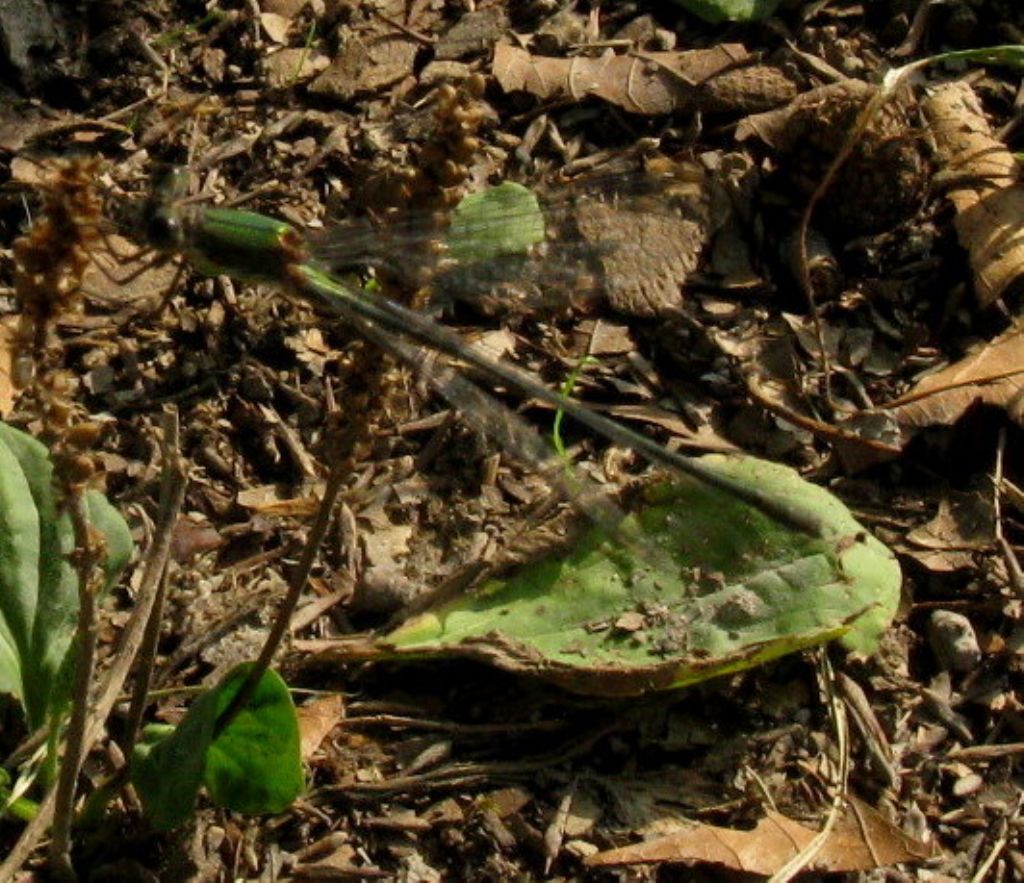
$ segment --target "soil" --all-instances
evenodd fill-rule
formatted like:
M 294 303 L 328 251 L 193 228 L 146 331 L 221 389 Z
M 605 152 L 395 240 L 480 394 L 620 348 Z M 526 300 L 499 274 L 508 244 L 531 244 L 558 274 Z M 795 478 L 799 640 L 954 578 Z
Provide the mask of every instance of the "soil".
M 302 551 L 331 470 L 344 470 L 343 489 L 276 663 L 300 707 L 308 788 L 285 812 L 253 817 L 217 809 L 203 796 L 190 822 L 170 833 L 152 831 L 129 788 L 73 832 L 72 863 L 83 879 L 728 880 L 771 876 L 793 857 L 799 830 L 819 832 L 840 796 L 848 826 L 802 873 L 877 880 L 1010 880 L 1024 878 L 1021 670 L 1024 663 L 1019 298 L 1024 286 L 1019 184 L 1024 92 L 1019 68 L 958 62 L 928 66 L 859 125 L 887 70 L 946 50 L 1024 43 L 1024 15 L 1013 0 L 787 3 L 761 23 L 711 25 L 673 4 L 251 2 L 35 3 L 0 15 L 0 290 L 7 361 L 32 356 L 41 381 L 18 386 L 15 369 L 0 373 L 0 414 L 40 437 L 88 421 L 87 475 L 129 520 L 139 553 L 100 611 L 99 666 L 109 665 L 144 583 L 144 561 L 158 536 L 165 411 L 176 408 L 187 488 L 171 533 L 170 563 L 147 720 L 180 721 L 191 694 L 259 653 Z M 685 454 L 734 449 L 787 464 L 836 495 L 898 558 L 903 575 L 901 605 L 875 654 L 848 653 L 835 643 L 682 689 L 625 698 L 574 695 L 538 679 L 469 660 L 364 663 L 339 659 L 339 640 L 389 625 L 443 593 L 468 592 L 459 578 L 540 543 L 581 518 L 559 483 L 481 435 L 403 365 L 339 321 L 257 279 L 155 257 L 137 220 L 155 173 L 169 165 L 187 166 L 187 202 L 258 211 L 310 232 L 335 231 L 334 269 L 433 315 L 557 388 L 582 364 L 574 397 Z M 441 221 L 464 194 L 507 179 L 530 185 L 549 209 L 557 236 L 534 269 L 518 266 L 485 295 L 479 276 L 428 276 Z M 626 494 L 658 467 L 567 420 L 567 451 L 586 480 Z M 16 280 L 14 241 L 72 191 L 83 200 L 71 226 L 35 234 L 61 300 L 30 306 Z M 118 703 L 84 764 L 78 790 L 86 797 L 122 766 L 128 703 Z M 554 411 L 474 373 L 486 390 L 547 436 Z M 5 757 L 28 736 L 14 706 L 0 729 Z M 949 83 L 962 88 L 951 127 L 929 100 Z M 961 136 L 986 155 L 1007 158 L 1000 172 L 963 162 Z M 614 861 L 609 851 L 672 836 L 665 849 Z M 0 856 L 15 846 L 24 823 L 0 820 Z M 16 879 L 45 874 L 40 846 Z M 996 190 L 1000 211 L 977 209 Z

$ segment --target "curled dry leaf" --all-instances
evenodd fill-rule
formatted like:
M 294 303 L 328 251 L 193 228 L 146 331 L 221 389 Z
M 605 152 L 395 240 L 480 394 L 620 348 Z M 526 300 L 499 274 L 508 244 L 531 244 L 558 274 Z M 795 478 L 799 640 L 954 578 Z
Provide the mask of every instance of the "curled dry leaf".
M 884 411 L 897 421 L 907 440 L 915 430 L 934 425 L 950 425 L 958 419 L 973 405 L 981 403 L 1004 408 L 1015 422 L 1024 426 L 1024 400 L 1022 396 L 1022 381 L 1024 377 L 1024 326 L 1016 325 L 991 342 L 981 346 L 956 363 L 925 377 L 909 392 L 887 405 Z
M 992 546 L 995 527 L 993 502 L 990 494 L 950 492 L 939 501 L 937 512 L 931 520 L 907 532 L 901 552 L 911 557 L 932 573 L 949 573 L 971 567 L 978 552 L 987 552 Z
M 968 84 L 958 82 L 941 86 L 923 107 L 935 139 L 942 176 L 949 181 L 948 195 L 957 211 L 955 224 L 960 242 L 968 251 L 974 276 L 976 297 L 984 307 L 1003 295 L 1024 290 L 1024 187 L 1020 182 L 1020 165 L 1004 145 L 993 136 L 975 95 Z
M 599 97 L 635 114 L 660 114 L 701 110 L 712 111 L 735 110 L 749 112 L 779 106 L 795 97 L 795 86 L 777 69 L 761 65 L 736 67 L 750 59 L 745 48 L 737 44 L 726 44 L 710 49 L 679 52 L 652 52 L 616 55 L 609 51 L 599 57 L 557 58 L 533 55 L 518 47 L 499 45 L 495 50 L 493 73 L 505 91 L 526 91 L 540 99 L 570 99 L 576 101 L 589 96 Z
M 711 864 L 751 874 L 771 875 L 778 871 L 817 836 L 817 832 L 777 812 L 768 811 L 753 830 L 739 830 L 707 825 L 694 825 L 691 829 L 665 837 L 595 854 L 583 860 L 588 866 L 595 867 L 661 863 Z M 829 872 L 865 871 L 902 863 L 918 862 L 933 856 L 933 849 L 907 836 L 869 806 L 853 798 L 813 861 L 812 868 Z
M 304 761 L 309 762 L 324 740 L 345 716 L 345 699 L 339 694 L 332 694 L 315 699 L 296 709 L 300 736 L 301 754 Z
M 239 505 L 256 513 L 278 517 L 312 517 L 316 512 L 323 489 L 322 483 L 315 482 L 304 488 L 302 495 L 292 496 L 277 485 L 264 485 L 254 487 L 238 492 L 236 500 Z
M 292 26 L 292 20 L 286 16 L 271 12 L 265 12 L 260 14 L 260 23 L 264 31 L 272 42 L 279 44 L 286 44 L 288 40 L 290 30 Z
M 906 220 L 918 209 L 925 191 L 925 164 L 922 147 L 911 123 L 912 104 L 908 93 L 901 93 L 882 105 L 858 138 L 855 145 L 833 179 L 821 207 L 823 221 L 847 235 L 861 235 L 888 229 Z M 749 117 L 738 125 L 736 135 L 738 142 L 755 137 L 784 156 L 787 176 L 800 191 L 809 196 L 820 183 L 878 87 L 860 81 L 848 80 L 817 88 L 802 94 L 785 107 Z

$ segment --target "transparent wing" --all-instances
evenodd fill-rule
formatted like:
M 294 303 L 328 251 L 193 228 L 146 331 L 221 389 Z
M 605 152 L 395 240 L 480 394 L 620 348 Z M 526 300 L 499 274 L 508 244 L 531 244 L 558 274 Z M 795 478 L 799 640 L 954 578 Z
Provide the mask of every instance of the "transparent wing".
M 711 230 L 707 182 L 702 170 L 687 163 L 670 167 L 621 175 L 597 175 L 537 192 L 532 205 L 524 201 L 515 206 L 498 198 L 460 223 L 457 213 L 392 213 L 375 222 L 365 219 L 343 222 L 311 240 L 313 257 L 329 272 L 371 266 L 412 287 L 430 286 L 441 298 L 467 300 L 488 310 L 554 308 L 605 295 L 627 312 L 651 315 L 662 311 L 662 305 L 679 306 L 679 287 L 695 268 Z M 532 231 L 539 210 L 544 234 L 529 247 L 479 257 L 458 245 L 466 237 L 485 241 L 516 237 L 516 230 Z

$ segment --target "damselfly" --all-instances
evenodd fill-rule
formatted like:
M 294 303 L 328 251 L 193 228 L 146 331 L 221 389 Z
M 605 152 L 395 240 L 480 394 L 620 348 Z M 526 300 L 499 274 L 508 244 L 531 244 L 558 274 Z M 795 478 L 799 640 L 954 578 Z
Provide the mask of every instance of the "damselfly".
M 460 372 L 459 365 L 468 365 L 519 394 L 549 404 L 616 444 L 631 448 L 653 463 L 676 470 L 735 496 L 785 524 L 813 534 L 820 533 L 820 518 L 788 501 L 774 499 L 757 488 L 741 485 L 698 460 L 682 455 L 552 389 L 526 371 L 482 352 L 449 328 L 418 311 L 354 285 L 345 284 L 333 271 L 339 264 L 353 264 L 364 257 L 366 242 L 346 231 L 347 238 L 323 236 L 313 242 L 288 223 L 251 212 L 187 204 L 180 199 L 180 175 L 154 191 L 146 210 L 145 238 L 154 248 L 182 255 L 198 272 L 274 284 L 307 300 L 324 311 L 339 316 L 384 351 L 412 367 L 467 420 L 515 456 L 564 484 L 564 473 L 551 448 L 531 426 Z M 495 238 L 493 231 L 507 226 L 509 210 L 505 207 L 467 222 L 469 233 L 484 241 Z M 448 256 L 449 271 L 500 257 L 505 246 L 491 247 L 492 254 L 484 256 L 478 248 Z M 536 230 L 529 234 L 539 247 L 546 243 Z M 407 223 L 404 235 L 422 239 Z M 412 242 L 399 236 L 394 242 Z M 447 360 L 439 365 L 437 353 Z

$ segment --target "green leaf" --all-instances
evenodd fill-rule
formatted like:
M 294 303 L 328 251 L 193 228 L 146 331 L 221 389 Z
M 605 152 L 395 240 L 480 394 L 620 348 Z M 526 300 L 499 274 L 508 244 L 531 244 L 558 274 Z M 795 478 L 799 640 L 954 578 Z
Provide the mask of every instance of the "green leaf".
M 213 800 L 219 805 L 247 814 L 271 813 L 283 811 L 303 791 L 304 783 L 297 715 L 286 684 L 272 669 L 263 675 L 252 698 L 212 745 L 208 755 L 204 781 Z M 239 688 L 251 665 L 247 664 L 235 668 L 219 687 L 219 710 L 224 711 Z
M 12 693 L 23 703 L 30 728 L 42 726 L 48 714 L 58 713 L 68 701 L 69 683 L 61 671 L 67 664 L 78 608 L 77 575 L 66 558 L 75 545 L 69 517 L 59 515 L 52 480 L 53 469 L 47 449 L 30 436 L 0 422 L 0 691 Z M 105 540 L 107 555 L 104 567 L 106 589 L 115 583 L 133 553 L 130 533 L 122 518 L 100 492 L 88 491 L 86 501 L 91 522 Z
M 205 767 L 207 751 L 213 735 L 217 712 L 217 691 L 210 691 L 198 696 L 179 726 L 171 728 L 162 725 L 147 727 L 140 742 L 136 744 L 132 759 L 131 778 L 142 802 L 145 815 L 156 830 L 169 830 L 185 822 L 192 814 Z
M 12 782 L 11 777 L 6 769 L 0 766 L 0 819 L 7 817 L 26 822 L 32 821 L 38 814 L 39 804 L 35 801 L 20 795 L 15 797 L 15 791 L 22 792 L 26 789 L 29 783 L 20 780 L 16 786 Z
M 675 0 L 676 3 L 688 11 L 711 23 L 721 23 L 727 21 L 757 21 L 769 17 L 780 4 L 781 0 Z
M 467 196 L 454 209 L 447 236 L 448 255 L 459 262 L 472 263 L 485 262 L 506 256 L 526 254 L 534 246 L 544 241 L 545 233 L 544 217 L 536 197 L 527 187 L 511 182 L 504 183 Z
M 1010 44 L 998 46 L 961 50 L 955 50 L 931 56 L 928 61 L 932 63 L 965 62 L 983 64 L 999 65 L 1017 68 L 1024 68 L 1024 44 Z
M 139 792 L 146 814 L 155 828 L 165 831 L 182 823 L 191 815 L 200 785 L 205 783 L 215 804 L 247 814 L 279 812 L 288 806 L 304 788 L 297 717 L 287 687 L 278 675 L 270 670 L 263 675 L 251 700 L 221 734 L 213 739 L 217 717 L 226 709 L 241 686 L 252 665 L 248 663 L 235 667 L 214 689 L 199 696 L 177 728 L 157 732 L 153 738 L 139 744 L 133 758 L 132 779 Z
M 622 524 L 622 533 L 636 538 L 624 547 L 594 527 L 565 555 L 551 556 L 485 583 L 477 593 L 416 617 L 357 654 L 372 657 L 465 655 L 489 661 L 508 670 L 537 675 L 577 692 L 598 695 L 635 695 L 649 690 L 677 687 L 745 668 L 806 647 L 841 637 L 846 646 L 870 653 L 895 612 L 902 578 L 893 553 L 865 532 L 842 503 L 825 490 L 805 482 L 790 468 L 752 458 L 713 455 L 701 459 L 735 480 L 816 512 L 826 525 L 820 538 L 787 528 L 747 504 L 698 482 L 683 480 L 649 489 L 646 505 Z

